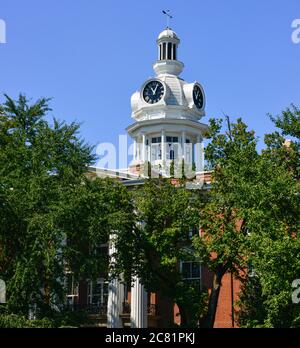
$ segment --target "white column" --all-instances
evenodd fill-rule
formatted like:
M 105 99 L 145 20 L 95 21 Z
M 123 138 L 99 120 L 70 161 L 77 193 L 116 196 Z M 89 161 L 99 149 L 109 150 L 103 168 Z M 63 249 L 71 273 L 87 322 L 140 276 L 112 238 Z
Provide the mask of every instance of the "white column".
M 141 159 L 141 146 L 140 137 L 138 137 L 136 142 L 137 156 L 137 160 L 140 161 Z
M 198 135 L 197 138 L 197 140 L 195 148 L 195 156 L 196 172 L 202 171 L 204 168 L 203 169 L 204 163 L 204 157 L 203 159 L 204 154 L 202 150 L 202 139 L 200 135 Z
M 133 149 L 133 160 L 136 161 L 137 160 L 136 156 L 136 152 L 137 148 L 136 138 L 134 138 L 134 142 L 133 146 L 134 144 Z
M 124 292 L 124 286 L 119 279 L 114 279 L 109 282 L 108 288 L 108 293 L 107 316 L 107 328 L 123 328 L 122 320 L 120 316 L 123 310 Z M 111 236 L 109 244 L 109 253 L 110 261 L 114 263 L 114 255 L 116 251 L 115 245 L 112 239 L 114 237 Z
M 131 313 L 130 317 L 131 323 L 131 328 L 147 328 L 148 324 L 147 301 L 147 293 L 144 288 L 144 287 L 140 282 L 139 278 L 135 277 L 133 281 L 134 281 L 132 286 L 131 289 Z
M 147 145 L 148 149 L 147 152 L 148 156 L 149 157 L 147 157 L 149 162 L 151 162 L 151 138 L 148 138 L 148 147 Z
M 165 141 L 166 143 L 165 135 L 165 131 L 166 130 L 162 129 L 161 134 L 161 145 L 162 161 L 165 161 L 166 159 L 166 150 Z
M 181 148 L 182 154 L 182 159 L 185 159 L 186 154 L 185 152 L 186 136 L 186 132 L 184 131 L 182 131 L 181 140 L 181 144 L 182 150 Z
M 147 160 L 146 155 L 146 138 L 145 134 L 142 134 L 142 159 L 144 163 Z

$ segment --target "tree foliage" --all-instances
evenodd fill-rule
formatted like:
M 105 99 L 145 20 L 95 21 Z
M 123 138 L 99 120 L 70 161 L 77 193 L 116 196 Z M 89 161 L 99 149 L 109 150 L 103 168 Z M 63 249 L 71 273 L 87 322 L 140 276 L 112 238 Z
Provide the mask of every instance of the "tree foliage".
M 69 125 L 54 119 L 51 126 L 44 118 L 49 111 L 48 100 L 43 98 L 32 104 L 21 94 L 16 102 L 7 96 L 5 101 L 1 106 L 0 133 L 0 276 L 6 281 L 8 296 L 8 307 L 12 312 L 28 314 L 29 305 L 36 304 L 42 314 L 64 303 L 64 279 L 66 270 L 73 272 L 75 279 L 88 278 L 92 279 L 108 272 L 108 259 L 99 252 L 99 245 L 107 242 L 110 231 L 117 228 L 128 229 L 132 218 L 129 197 L 124 187 L 112 180 L 104 179 L 88 180 L 85 175 L 87 171 L 87 166 L 93 163 L 92 148 L 81 140 L 78 135 L 79 125 L 74 123 Z
M 199 257 L 213 274 L 213 282 L 208 305 L 208 310 L 200 325 L 213 328 L 222 280 L 225 273 L 231 272 L 239 276 L 247 263 L 247 233 L 245 221 L 246 217 L 241 207 L 244 203 L 245 198 L 248 194 L 248 178 L 252 176 L 258 156 L 256 149 L 257 140 L 253 131 L 248 131 L 246 125 L 239 118 L 236 123 L 230 123 L 228 119 L 226 133 L 222 133 L 222 120 L 210 119 L 209 136 L 210 142 L 206 149 L 206 158 L 208 167 L 212 170 L 212 187 L 206 195 L 206 202 L 200 213 L 201 235 L 194 238 L 193 243 Z
M 266 147 L 262 152 L 257 169 L 258 185 L 252 188 L 249 192 L 253 199 L 249 208 L 249 221 L 251 262 L 255 276 L 249 279 L 244 284 L 240 303 L 241 307 L 240 320 L 241 325 L 249 327 L 300 327 L 300 309 L 298 305 L 292 302 L 292 283 L 295 279 L 299 279 L 300 271 L 299 255 L 300 251 L 299 233 L 300 199 L 299 167 L 300 161 L 299 153 L 300 145 L 300 110 L 293 106 L 283 111 L 281 115 L 271 118 L 279 130 L 265 136 Z M 249 293 L 259 299 L 258 304 L 249 300 Z M 286 141 L 286 136 L 291 137 L 290 141 Z
M 188 190 L 182 185 L 174 185 L 167 179 L 153 179 L 145 182 L 143 186 L 133 191 L 133 198 L 135 210 L 135 220 L 138 222 L 133 231 L 133 244 L 134 250 L 132 262 L 132 275 L 138 275 L 148 291 L 154 292 L 158 291 L 164 296 L 170 299 L 179 306 L 182 325 L 196 325 L 203 302 L 199 289 L 199 281 L 196 285 L 185 281 L 180 270 L 180 260 L 195 260 L 195 256 L 191 246 L 190 232 L 199 230 L 199 208 L 201 204 L 198 194 Z
M 160 293 L 178 305 L 183 326 L 213 327 L 224 273 L 231 272 L 242 281 L 238 318 L 240 326 L 249 327 L 300 327 L 300 309 L 292 300 L 292 281 L 300 277 L 299 243 L 300 189 L 300 110 L 293 105 L 276 117 L 270 116 L 278 130 L 265 136 L 265 148 L 259 153 L 255 135 L 240 118 L 234 124 L 228 120 L 210 119 L 209 135 L 210 142 L 206 149 L 207 166 L 212 172 L 212 188 L 208 190 L 186 190 L 185 179 L 150 179 L 131 191 L 116 180 L 86 178 L 87 167 L 93 163 L 92 148 L 78 137 L 79 125 L 75 123 L 67 124 L 54 119 L 51 125 L 45 118 L 50 110 L 49 99 L 42 98 L 32 103 L 22 94 L 16 102 L 7 96 L 0 106 L 0 276 L 7 284 L 8 312 L 0 320 L 3 326 L 10 326 L 15 317 L 10 316 L 11 312 L 27 315 L 29 307 L 33 304 L 37 305 L 43 317 L 64 302 L 64 279 L 66 270 L 72 271 L 76 280 L 95 279 L 101 274 L 112 277 L 121 275 L 127 281 L 138 275 L 148 291 Z M 180 269 L 180 261 L 199 261 L 213 273 L 213 283 L 210 293 L 205 289 L 199 290 L 199 284 L 186 281 Z M 108 256 L 98 248 L 108 242 L 111 235 L 118 250 L 109 269 Z M 20 317 L 20 326 L 29 325 L 24 317 Z M 40 325 L 50 326 L 55 324 L 44 321 Z M 174 177 L 174 162 L 170 174 Z

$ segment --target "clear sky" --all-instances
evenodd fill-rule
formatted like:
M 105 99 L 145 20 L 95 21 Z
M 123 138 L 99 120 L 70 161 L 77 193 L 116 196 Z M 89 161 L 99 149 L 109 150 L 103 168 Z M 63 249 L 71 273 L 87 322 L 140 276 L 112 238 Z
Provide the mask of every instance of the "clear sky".
M 42 96 L 53 97 L 51 114 L 68 122 L 75 120 L 82 123 L 82 135 L 91 145 L 106 142 L 117 143 L 119 134 L 125 134 L 125 129 L 131 122 L 130 97 L 147 78 L 154 75 L 152 65 L 157 58 L 156 37 L 167 25 L 161 9 L 171 9 L 175 18 L 170 25 L 180 37 L 179 60 L 184 62 L 185 68 L 181 76 L 190 83 L 198 79 L 206 91 L 207 104 L 205 121 L 212 117 L 221 117 L 223 111 L 233 119 L 240 117 L 261 136 L 274 128 L 265 114 L 269 113 L 277 114 L 291 103 L 300 106 L 300 44 L 294 44 L 291 39 L 292 31 L 291 24 L 293 20 L 300 17 L 300 0 L 217 0 L 213 1 L 203 0 L 154 0 L 150 1 L 132 0 L 25 0 L 0 0 L 0 18 L 6 22 L 7 44 L 0 44 L 0 93 L 6 93 L 14 98 L 21 92 L 34 99 Z

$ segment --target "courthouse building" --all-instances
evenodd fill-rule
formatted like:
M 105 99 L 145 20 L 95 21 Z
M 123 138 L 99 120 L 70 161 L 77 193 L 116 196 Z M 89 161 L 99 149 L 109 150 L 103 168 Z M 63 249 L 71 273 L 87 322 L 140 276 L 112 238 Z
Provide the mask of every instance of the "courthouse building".
M 149 172 L 144 165 L 151 163 L 154 173 L 158 173 L 163 176 L 170 176 L 170 162 L 185 164 L 186 168 L 195 170 L 194 185 L 200 184 L 205 189 L 209 189 L 210 183 L 210 173 L 203 172 L 203 139 L 208 126 L 200 122 L 205 115 L 205 93 L 201 83 L 196 81 L 191 83 L 184 81 L 180 76 L 185 66 L 178 58 L 180 39 L 173 30 L 167 28 L 159 34 L 157 41 L 158 58 L 153 67 L 155 75 L 145 81 L 138 91 L 133 94 L 131 98 L 132 117 L 133 123 L 128 126 L 126 130 L 134 142 L 134 148 L 133 161 L 127 170 L 109 170 L 98 168 L 91 168 L 89 173 L 91 177 L 98 175 L 115 177 L 122 181 L 129 188 L 134 185 L 142 185 Z M 138 279 L 134 279 L 131 285 L 124 284 L 119 280 L 107 281 L 104 274 L 96 282 L 88 281 L 80 282 L 79 286 L 75 287 L 70 273 L 68 302 L 72 305 L 84 307 L 99 321 L 99 325 L 115 328 L 120 327 L 165 327 L 171 324 L 180 322 L 180 316 L 177 306 L 168 299 L 162 297 L 160 293 L 147 293 Z M 216 315 L 215 327 L 234 327 L 234 305 L 239 289 L 239 284 L 231 274 L 225 274 L 220 293 L 219 303 Z M 192 280 L 199 282 L 199 289 L 211 288 L 212 278 L 207 269 L 197 262 L 187 262 L 183 260 L 179 266 L 186 281 Z M 108 252 L 111 256 L 115 251 L 113 246 L 102 245 L 102 252 Z

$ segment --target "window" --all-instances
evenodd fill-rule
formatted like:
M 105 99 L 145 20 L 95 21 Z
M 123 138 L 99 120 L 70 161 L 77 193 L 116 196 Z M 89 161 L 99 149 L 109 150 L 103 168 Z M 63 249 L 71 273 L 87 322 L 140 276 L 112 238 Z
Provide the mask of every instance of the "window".
M 65 288 L 67 292 L 67 305 L 73 305 L 77 302 L 78 296 L 78 291 L 79 287 L 77 281 L 76 283 L 74 277 L 73 273 L 70 272 L 66 274 L 65 281 Z
M 97 305 L 103 305 L 107 304 L 108 296 L 108 282 L 101 278 L 96 281 L 89 281 L 88 286 L 88 304 Z
M 151 161 L 153 162 L 157 160 L 160 160 L 161 158 L 161 143 L 155 143 L 151 145 Z
M 167 143 L 168 142 L 178 143 L 178 137 L 175 137 L 167 136 L 166 139 Z
M 169 141 L 166 145 L 166 159 L 169 160 L 174 160 L 178 159 L 179 145 L 178 143 L 169 143 Z
M 169 160 L 174 160 L 178 158 L 178 154 L 179 150 L 178 148 L 179 146 L 178 141 L 178 137 L 168 136 L 166 138 L 166 159 Z
M 106 244 L 102 244 L 98 246 L 95 249 L 95 251 L 96 255 L 97 255 L 104 258 L 108 257 L 108 245 Z
M 151 140 L 151 162 L 153 162 L 157 160 L 160 160 L 162 155 L 161 150 L 161 137 L 153 137 Z
M 173 44 L 173 59 L 176 60 L 177 59 L 176 52 L 176 44 Z
M 182 261 L 181 264 L 181 269 L 182 275 L 185 280 L 200 280 L 200 262 L 188 261 Z
M 152 138 L 152 144 L 155 143 L 161 143 L 161 137 L 156 137 Z

